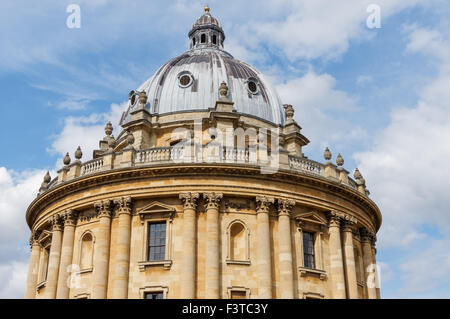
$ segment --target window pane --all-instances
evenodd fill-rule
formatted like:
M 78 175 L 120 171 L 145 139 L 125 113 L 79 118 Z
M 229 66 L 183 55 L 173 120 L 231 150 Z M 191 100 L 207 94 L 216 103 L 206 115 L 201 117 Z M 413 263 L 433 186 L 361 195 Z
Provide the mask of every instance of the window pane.
M 161 260 L 165 260 L 165 256 L 166 222 L 159 222 L 157 223 L 150 223 L 148 230 L 149 231 L 148 236 L 148 260 L 150 261 Z
M 304 267 L 313 269 L 315 268 L 314 245 L 314 235 L 313 233 L 303 232 L 303 240 L 304 260 Z

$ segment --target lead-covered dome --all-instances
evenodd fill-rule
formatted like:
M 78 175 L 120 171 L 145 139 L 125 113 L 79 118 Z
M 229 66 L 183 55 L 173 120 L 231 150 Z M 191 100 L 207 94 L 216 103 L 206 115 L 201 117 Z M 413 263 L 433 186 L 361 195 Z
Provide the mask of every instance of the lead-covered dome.
M 130 121 L 130 115 L 139 105 L 137 95 L 144 90 L 147 95 L 146 109 L 152 114 L 157 114 L 161 115 L 170 113 L 191 111 L 203 111 L 214 108 L 216 102 L 219 98 L 219 87 L 222 82 L 226 83 L 229 89 L 228 97 L 234 104 L 233 108 L 236 112 L 259 118 L 277 125 L 284 125 L 284 111 L 282 103 L 275 89 L 257 69 L 236 59 L 230 54 L 223 50 L 223 43 L 225 36 L 219 22 L 209 14 L 209 7 L 205 7 L 205 14 L 196 21 L 189 33 L 190 43 L 190 50 L 164 64 L 155 74 L 135 91 L 131 91 L 127 109 L 122 118 L 121 125 Z

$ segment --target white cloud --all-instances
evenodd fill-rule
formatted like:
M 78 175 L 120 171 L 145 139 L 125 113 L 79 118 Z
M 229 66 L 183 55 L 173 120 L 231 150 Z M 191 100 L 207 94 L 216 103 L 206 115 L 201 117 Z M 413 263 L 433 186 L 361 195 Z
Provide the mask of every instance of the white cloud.
M 357 97 L 350 96 L 349 94 L 336 88 L 336 81 L 330 74 L 318 74 L 313 71 L 309 71 L 304 77 L 292 79 L 284 83 L 277 85 L 277 89 L 284 103 L 291 104 L 294 106 L 295 112 L 294 116 L 298 124 L 303 128 L 303 132 L 312 142 L 307 150 L 318 150 L 322 151 L 327 146 L 331 146 L 337 151 L 342 152 L 344 147 L 348 148 L 353 142 L 359 142 L 365 139 L 367 135 L 363 128 L 354 123 L 352 123 L 348 117 L 359 110 Z
M 71 116 L 65 119 L 65 123 L 61 132 L 55 137 L 51 147 L 47 150 L 50 152 L 59 154 L 63 157 L 68 151 L 73 161 L 73 154 L 79 145 L 83 152 L 83 161 L 86 161 L 92 158 L 93 150 L 98 149 L 100 140 L 105 136 L 104 130 L 105 124 L 110 120 L 114 127 L 113 134 L 117 137 L 120 132 L 118 125 L 123 112 L 127 106 L 125 102 L 121 104 L 112 104 L 109 112 L 100 114 L 94 113 L 88 116 L 75 117 Z M 62 158 L 60 158 L 55 166 L 62 167 Z
M 410 257 L 399 266 L 399 268 L 402 272 L 402 278 L 404 285 L 400 291 L 400 293 L 407 295 L 422 293 L 432 291 L 442 285 L 450 284 L 450 240 L 435 240 L 425 249 L 418 252 Z M 435 298 L 450 298 L 450 292 L 448 289 L 444 294 L 437 293 L 433 294 Z
M 440 54 L 450 49 L 450 41 L 437 31 L 414 27 L 408 36 L 410 40 L 406 50 L 421 53 L 431 57 L 438 66 L 438 76 L 420 92 L 420 97 L 415 108 L 395 108 L 391 114 L 391 122 L 376 139 L 374 147 L 369 151 L 354 155 L 356 160 L 361 163 L 360 168 L 365 177 L 373 197 L 379 205 L 384 217 L 384 221 L 379 236 L 381 246 L 408 246 L 416 240 L 425 238 L 426 234 L 420 227 L 427 224 L 437 225 L 438 229 L 448 237 L 450 230 L 450 199 L 447 192 L 450 187 L 450 170 L 446 167 L 445 160 L 450 157 L 450 144 L 448 140 L 450 133 L 450 90 L 450 75 L 448 61 Z
M 27 207 L 36 196 L 40 185 L 46 172 L 45 170 L 33 170 L 18 172 L 8 170 L 4 167 L 0 167 L 0 282 L 2 282 L 0 289 L 0 298 L 22 298 L 24 293 L 25 282 L 27 274 L 27 267 L 29 252 L 29 247 L 28 240 L 30 235 L 30 231 L 25 220 L 25 215 Z

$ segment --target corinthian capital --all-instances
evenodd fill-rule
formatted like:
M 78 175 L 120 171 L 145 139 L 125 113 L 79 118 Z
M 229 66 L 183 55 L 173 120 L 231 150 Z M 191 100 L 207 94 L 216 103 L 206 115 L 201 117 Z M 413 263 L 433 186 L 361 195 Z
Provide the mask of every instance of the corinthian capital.
M 217 209 L 219 208 L 220 200 L 222 199 L 223 195 L 222 193 L 218 193 L 211 192 L 207 193 L 204 193 L 203 196 L 207 204 L 207 209 Z
M 340 227 L 341 222 L 343 215 L 344 214 L 337 211 L 332 211 L 328 213 L 329 227 Z
M 374 234 L 368 229 L 364 227 L 362 228 L 360 228 L 360 232 L 361 240 L 362 242 L 366 242 L 372 244 L 374 238 Z
M 69 226 L 75 226 L 77 219 L 78 214 L 74 210 L 70 209 L 68 210 L 67 210 L 62 213 L 61 214 L 61 219 L 64 226 L 64 227 Z
M 270 204 L 273 204 L 275 201 L 275 199 L 271 197 L 263 196 L 257 196 L 256 199 L 256 209 L 257 213 L 268 213 L 269 211 Z
M 101 217 L 111 217 L 111 200 L 105 200 L 101 201 L 94 203 L 94 207 L 98 216 Z
M 129 195 L 128 197 L 123 197 L 115 199 L 114 200 L 115 207 L 117 214 L 117 215 L 124 214 L 131 214 L 132 210 L 132 199 Z
M 195 209 L 197 204 L 197 201 L 199 197 L 199 193 L 195 192 L 194 193 L 188 192 L 186 193 L 181 193 L 179 196 L 180 200 L 181 199 L 184 206 L 184 209 Z
M 42 231 L 36 230 L 32 231 L 32 235 L 31 233 L 29 244 L 30 242 L 30 247 L 32 247 L 34 245 L 39 245 L 38 239 Z
M 55 215 L 51 216 L 50 221 L 52 229 L 52 231 L 61 231 L 62 229 L 61 218 L 60 214 L 53 214 Z
M 290 215 L 295 204 L 295 201 L 291 199 L 282 198 L 284 199 L 279 199 L 277 200 L 278 204 L 278 215 L 281 216 L 285 215 L 286 216 L 290 216 Z

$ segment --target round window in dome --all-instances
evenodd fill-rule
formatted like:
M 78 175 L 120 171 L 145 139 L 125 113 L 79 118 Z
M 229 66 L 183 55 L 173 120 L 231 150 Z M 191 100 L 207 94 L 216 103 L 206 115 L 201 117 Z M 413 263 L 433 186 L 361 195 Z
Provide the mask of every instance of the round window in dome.
M 136 94 L 134 90 L 132 90 L 129 94 L 129 98 L 131 106 L 134 106 L 136 102 Z
M 194 79 L 191 73 L 187 71 L 183 71 L 185 72 L 181 72 L 178 76 L 179 84 L 180 87 L 185 88 L 189 87 L 194 81 Z
M 256 79 L 252 78 L 250 78 L 247 82 L 247 87 L 248 91 L 252 94 L 257 94 L 258 92 L 258 81 Z

